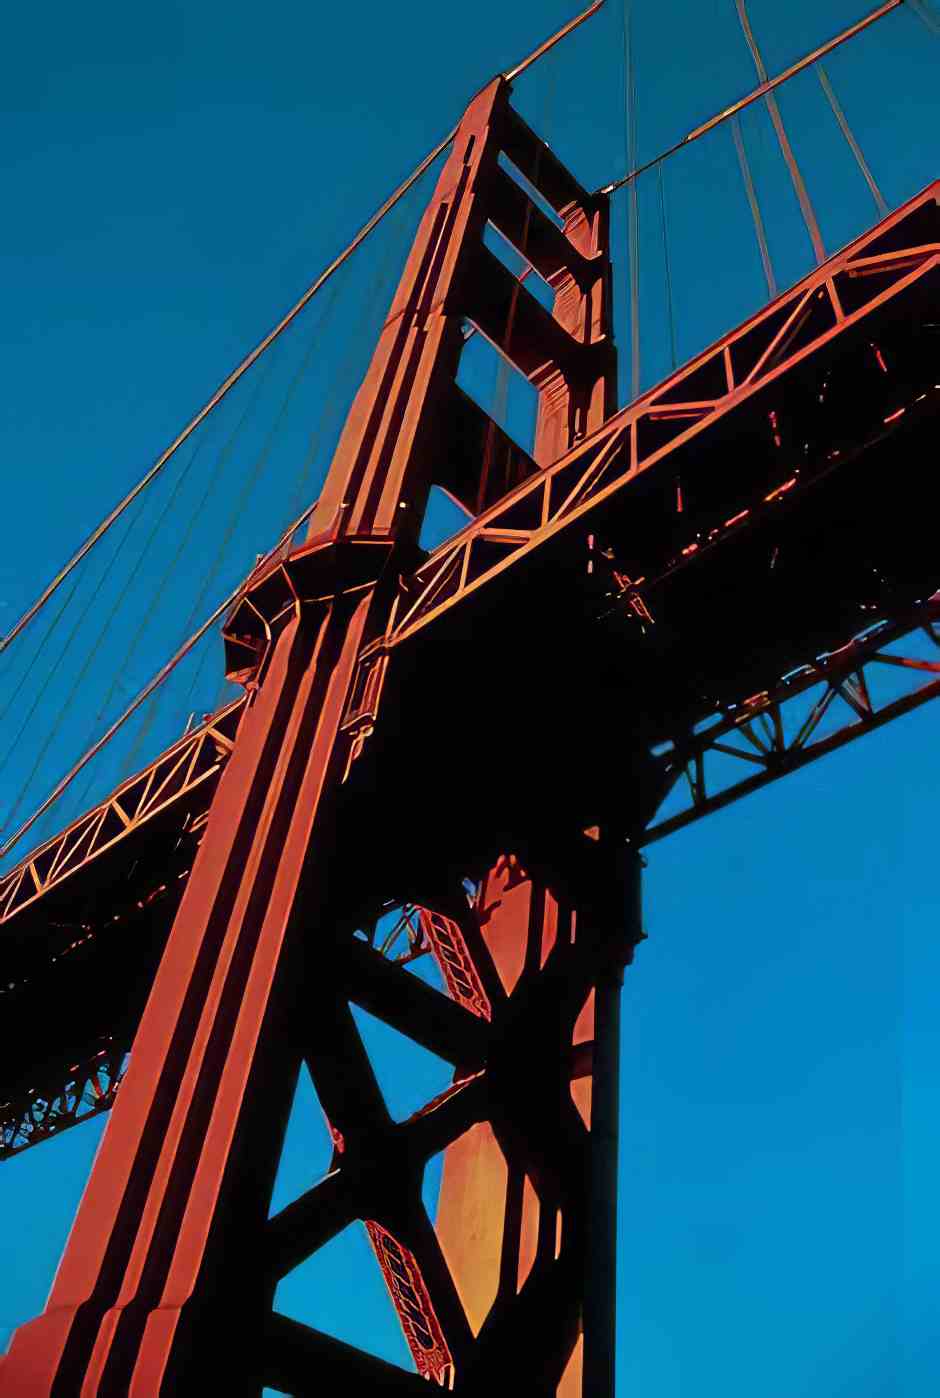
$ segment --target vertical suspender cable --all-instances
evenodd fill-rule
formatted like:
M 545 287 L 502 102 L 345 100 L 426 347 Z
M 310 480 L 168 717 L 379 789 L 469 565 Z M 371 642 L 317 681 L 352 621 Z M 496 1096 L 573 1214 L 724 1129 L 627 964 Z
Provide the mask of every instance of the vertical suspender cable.
M 639 257 L 639 211 L 637 182 L 632 180 L 628 190 L 628 235 L 631 341 L 631 400 L 639 396 L 640 384 Z M 632 13 L 629 0 L 623 0 L 624 90 L 626 156 L 627 169 L 636 167 L 636 90 L 632 43 Z
M 836 96 L 824 67 L 821 62 L 814 66 L 821 85 L 844 137 L 852 152 L 871 192 L 880 216 L 885 217 L 888 212 L 888 207 L 872 174 L 860 146 L 850 128 L 842 108 Z
M 277 324 L 222 382 L 209 399 L 158 458 L 148 471 L 91 533 L 6 635 L 0 638 L 0 652 L 6 649 L 34 618 L 59 587 L 140 494 L 160 473 L 179 448 L 227 395 L 234 386 L 297 317 L 320 289 L 349 258 L 437 158 L 449 147 L 456 133 L 456 126 L 425 158 L 414 171 L 386 200 L 341 253 L 336 257 Z
M 769 295 L 772 300 L 777 294 L 777 285 L 762 217 L 744 143 L 739 117 L 735 114 L 730 123 L 735 146 L 747 197 L 753 220 Z
M 917 16 L 934 36 L 940 37 L 940 20 L 932 14 L 928 5 L 924 0 L 906 0 Z
M 47 628 L 43 634 L 33 654 L 25 665 L 22 673 L 0 709 L 0 729 L 4 726 L 7 715 L 12 710 L 17 711 L 19 698 L 28 680 L 35 678 L 35 673 L 38 663 L 52 641 L 79 586 L 80 578 L 76 577 Z M 59 654 L 54 660 L 46 677 L 45 684 L 51 678 L 61 658 L 61 648 Z
M 0 637 L 0 652 L 6 649 L 29 624 L 59 587 L 137 497 L 159 474 L 178 449 L 269 347 L 296 318 L 320 289 L 351 256 L 440 155 L 448 149 L 457 132 L 456 125 L 420 163 L 412 173 L 386 200 L 273 328 L 223 381 L 205 404 L 170 444 L 141 479 L 90 534 L 5 636 Z M 519 76 L 598 11 L 606 0 L 593 0 L 593 3 L 503 75 L 509 82 Z
M 289 526 L 277 543 L 259 562 L 248 578 L 229 594 L 202 624 L 160 669 L 108 729 L 82 756 L 56 785 L 51 793 L 20 827 L 0 846 L 0 859 L 4 858 L 10 851 L 58 799 L 82 771 L 166 679 L 214 624 L 220 620 L 279 549 L 313 513 L 316 501 L 302 515 Z
M 189 512 L 184 528 L 179 531 L 174 550 L 166 562 L 130 639 L 123 666 L 128 669 L 155 616 L 174 576 L 186 559 L 196 527 L 211 498 L 213 489 L 220 479 L 273 372 L 275 365 L 274 359 L 268 355 L 252 387 L 246 403 L 242 405 L 233 426 L 221 445 L 197 506 Z M 120 672 L 116 672 L 101 708 L 106 709 L 112 698 L 120 679 Z
M 776 97 L 769 91 L 764 98 L 775 129 L 784 159 L 787 165 L 814 250 L 818 265 L 825 260 L 825 249 L 818 223 L 807 189 L 785 130 Z M 735 0 L 737 11 L 761 84 L 770 82 L 749 21 L 745 0 Z
M 259 454 L 246 476 L 230 511 L 225 530 L 217 547 L 208 572 L 203 577 L 197 597 L 192 605 L 183 629 L 188 632 L 201 610 L 206 596 L 223 562 L 239 521 L 243 518 L 253 490 L 262 474 L 277 436 L 285 419 L 297 389 L 308 370 L 314 354 L 320 343 L 320 329 L 318 325 L 311 337 L 307 348 L 290 381 L 273 424 L 269 427 Z M 135 747 L 143 743 L 157 714 L 157 700 L 154 696 L 144 717 L 135 741 Z
M 657 166 L 657 178 L 664 264 L 665 292 L 670 341 L 671 366 L 673 370 L 677 368 L 677 357 L 676 336 L 667 224 L 664 170 L 664 162 L 659 162 Z
M 82 689 L 83 683 L 107 636 L 107 623 L 101 626 L 72 683 L 68 693 L 35 756 L 31 767 L 3 818 L 2 831 L 12 822 L 29 793 L 30 785 L 40 770 L 43 760 L 72 712 L 72 702 Z M 84 605 L 44 685 L 38 692 L 0 766 L 1 772 L 19 745 L 19 740 L 29 725 L 52 677 L 75 638 L 83 632 L 85 620 L 92 614 L 102 590 L 137 521 L 133 515 L 129 520 L 113 554 Z
M 344 385 L 352 373 L 357 350 L 356 336 L 348 336 L 344 354 L 331 361 L 327 384 L 321 396 L 321 407 L 311 431 L 288 513 L 293 517 L 300 512 L 306 493 L 306 486 L 321 439 L 336 416 L 342 414 L 344 403 Z M 386 292 L 393 265 L 401 254 L 396 240 L 388 238 L 384 252 L 371 262 L 372 275 L 367 285 L 366 303 L 371 305 Z M 133 772 L 156 715 L 161 692 L 157 691 L 151 698 L 121 763 L 121 780 Z M 334 280 L 312 331 L 311 346 L 322 340 L 334 314 L 340 285 Z M 188 710 L 193 700 L 201 674 L 213 649 L 206 643 L 182 702 L 183 709 Z M 94 778 L 92 772 L 83 792 L 77 799 L 79 808 L 83 807 Z M 223 679 L 219 687 L 220 696 L 226 692 L 227 682 Z M 399 204 L 399 211 L 390 217 L 397 218 L 404 204 Z M 96 724 L 103 718 L 103 711 L 97 715 Z

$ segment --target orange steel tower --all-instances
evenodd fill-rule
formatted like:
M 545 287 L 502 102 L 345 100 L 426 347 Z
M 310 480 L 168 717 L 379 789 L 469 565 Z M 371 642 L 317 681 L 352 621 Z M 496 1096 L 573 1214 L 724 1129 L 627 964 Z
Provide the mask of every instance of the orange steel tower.
M 614 408 L 615 357 L 610 333 L 607 198 L 589 197 L 510 107 L 508 82 L 497 79 L 473 101 L 461 123 L 342 437 L 305 543 L 255 579 L 226 625 L 228 668 L 251 692 L 133 1047 L 132 1060 L 44 1314 L 18 1332 L 3 1370 L 4 1391 L 25 1394 L 255 1393 L 263 1381 L 297 1392 L 414 1390 L 416 1381 L 270 1311 L 276 1281 L 355 1217 L 365 1220 L 421 1375 L 470 1393 L 508 1382 L 532 1393 L 581 1392 L 582 1355 L 590 1393 L 608 1391 L 612 1362 L 617 1006 L 619 974 L 639 936 L 636 856 L 555 818 L 567 799 L 560 788 L 548 821 L 521 820 L 533 797 L 522 788 L 512 813 L 480 812 L 433 845 L 420 827 L 406 850 L 374 828 L 377 789 L 344 801 L 365 750 L 382 741 L 386 635 L 401 576 L 420 560 L 416 539 L 430 487 L 439 484 L 476 514 L 604 425 Z M 349 997 L 368 1002 L 455 1064 L 454 1086 L 405 1124 L 389 1120 L 350 1015 Z M 540 395 L 534 458 L 522 452 L 455 385 L 466 320 L 495 343 Z M 326 1180 L 269 1221 L 268 1204 L 298 1068 L 307 1060 L 335 1139 L 334 1168 Z M 407 886 L 453 995 L 447 1001 L 348 938 L 362 910 Z M 516 245 L 555 293 L 548 312 L 483 245 L 488 221 Z M 419 1201 L 424 1162 L 447 1146 L 437 1236 Z M 503 154 L 559 215 L 554 223 L 499 162 Z M 460 877 L 483 877 L 472 909 Z

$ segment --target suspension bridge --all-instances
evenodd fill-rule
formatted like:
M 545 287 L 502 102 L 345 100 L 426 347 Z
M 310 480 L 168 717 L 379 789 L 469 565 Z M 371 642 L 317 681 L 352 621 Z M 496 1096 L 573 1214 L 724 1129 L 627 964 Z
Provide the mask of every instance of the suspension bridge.
M 940 591 L 932 446 L 939 401 L 940 182 L 891 198 L 844 107 L 830 67 L 901 21 L 926 45 L 940 28 L 929 5 L 888 0 L 771 72 L 744 0 L 734 3 L 755 81 L 650 158 L 639 159 L 631 28 L 624 20 L 625 167 L 587 184 L 520 110 L 515 93 L 605 9 L 599 2 L 478 92 L 461 118 L 42 587 L 0 643 L 13 789 L 0 848 L 4 1070 L 0 1091 L 0 1155 L 13 1158 L 105 1112 L 110 1119 L 44 1313 L 18 1330 L 0 1370 L 7 1393 L 313 1392 L 340 1386 L 415 1393 L 423 1379 L 471 1395 L 495 1384 L 537 1394 L 613 1394 L 620 982 L 643 935 L 639 883 L 644 848 L 908 714 L 940 693 Z M 722 141 L 758 286 L 751 312 L 685 357 L 670 170 Z M 418 1373 L 411 1375 L 277 1312 L 277 1283 L 355 1220 L 364 1222 Z M 790 127 L 783 96 L 812 80 L 869 211 L 852 236 L 833 247 Z M 453 1065 L 451 1085 L 402 1122 L 389 1116 L 350 1006 L 357 1005 Z M 330 1127 L 333 1157 L 327 1177 L 272 1215 L 268 1212 L 300 1065 L 306 1064 Z M 781 225 L 812 257 L 796 278 L 787 275 L 748 125 L 764 121 L 789 211 Z M 317 354 L 343 296 L 355 304 L 345 358 Z M 433 1220 L 420 1198 L 426 1162 L 445 1152 L 440 1200 Z M 133 695 L 123 686 L 161 639 L 172 642 Z M 650 372 L 644 330 L 652 246 L 656 313 Z M 63 703 L 53 685 L 68 670 L 74 695 L 102 676 L 91 702 Z M 237 482 L 227 514 L 212 492 Z M 411 973 L 433 961 L 439 989 Z M 167 523 L 186 519 L 169 552 Z

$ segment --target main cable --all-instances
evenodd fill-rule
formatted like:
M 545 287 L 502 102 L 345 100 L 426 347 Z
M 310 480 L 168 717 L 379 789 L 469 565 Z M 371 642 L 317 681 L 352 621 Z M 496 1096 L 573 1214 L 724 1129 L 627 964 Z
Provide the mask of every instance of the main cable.
M 665 150 L 596 191 L 600 194 L 609 194 L 633 182 L 641 175 L 661 161 L 673 155 L 777 88 L 905 3 L 914 7 L 914 0 L 886 0 L 878 8 L 796 62 L 779 74 L 762 83 L 751 92 L 702 123 Z
M 627 218 L 630 307 L 631 362 L 631 402 L 639 396 L 641 379 L 640 352 L 640 231 L 638 186 L 635 180 L 630 182 L 627 194 L 628 201 Z M 623 0 L 622 11 L 624 63 L 624 110 L 627 165 L 634 166 L 637 156 L 636 121 L 636 88 L 633 46 L 632 11 L 629 0 Z

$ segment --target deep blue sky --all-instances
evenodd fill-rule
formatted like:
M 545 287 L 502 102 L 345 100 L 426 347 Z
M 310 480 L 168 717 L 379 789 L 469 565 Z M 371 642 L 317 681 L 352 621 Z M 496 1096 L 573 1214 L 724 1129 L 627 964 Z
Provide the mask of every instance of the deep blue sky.
M 933 803 L 940 768 L 930 708 L 649 851 L 646 942 L 625 987 L 619 1390 L 664 1398 L 701 1394 L 867 1398 L 931 1392 L 940 1364 L 931 1311 L 938 1284 L 935 1178 L 940 1155 L 933 1095 L 938 965 Z M 568 0 L 480 0 L 464 16 L 422 0 L 404 6 L 308 7 L 290 1 L 120 6 L 108 0 L 84 12 L 58 2 L 38 10 L 20 7 L 5 18 L 0 158 L 5 196 L 0 251 L 4 309 L 0 451 L 8 494 L 0 526 L 0 627 L 5 628 L 83 533 L 139 474 L 194 408 L 453 121 L 472 92 L 573 13 Z M 137 542 L 149 539 L 149 554 L 94 654 L 75 649 L 51 672 L 72 612 L 38 658 L 24 648 L 0 670 L 0 706 L 24 682 L 2 724 L 0 802 L 7 813 L 37 759 L 39 734 L 10 727 L 34 700 L 36 729 L 55 720 L 69 681 L 68 715 L 24 799 L 27 810 L 183 635 L 192 595 L 206 588 L 199 621 L 290 516 L 292 492 L 314 491 L 335 424 L 326 426 L 322 450 L 304 481 L 289 448 L 262 464 L 219 569 L 204 569 L 184 522 L 211 486 L 198 528 L 207 530 L 242 487 L 238 453 L 225 457 L 226 425 L 195 461 L 180 494 L 141 515 L 123 555 L 119 601 Z M 686 357 L 762 302 L 761 273 L 728 132 L 667 167 L 666 188 L 678 355 Z M 936 177 L 936 40 L 903 10 L 828 63 L 830 77 L 891 206 Z M 732 0 L 634 5 L 638 158 L 646 159 L 755 82 Z M 609 180 L 625 163 L 621 0 L 608 8 L 518 90 L 518 103 L 589 185 Z M 0 1207 L 8 1258 L 0 1288 L 0 1335 L 41 1306 L 98 1133 L 92 1125 L 0 1167 Z M 358 1229 L 285 1284 L 278 1302 L 293 1314 L 404 1364 L 405 1349 Z M 780 99 L 830 250 L 874 218 L 872 202 L 810 75 Z M 338 338 L 311 342 L 314 364 L 291 403 L 298 433 L 322 415 L 335 344 L 367 344 L 409 228 L 406 211 L 377 271 L 379 243 L 324 317 Z M 765 114 L 754 110 L 743 126 L 781 286 L 809 268 L 809 249 Z M 772 73 L 864 11 L 858 0 L 750 0 L 751 19 Z M 657 185 L 641 187 L 641 381 L 650 383 L 670 368 Z M 393 1108 L 404 1114 L 439 1087 L 440 1072 L 369 1023 Z M 292 1125 L 279 1199 L 303 1188 L 325 1164 L 322 1124 L 305 1098 Z M 215 701 L 218 650 L 169 715 L 141 735 L 141 752 L 179 731 L 189 708 Z M 623 206 L 615 214 L 621 377 L 629 382 Z M 166 605 L 144 642 L 135 642 L 137 619 L 157 591 Z M 336 415 L 360 366 L 354 351 L 340 374 Z M 127 693 L 108 695 L 106 675 L 124 656 Z M 181 565 L 165 579 L 165 557 L 180 547 Z

